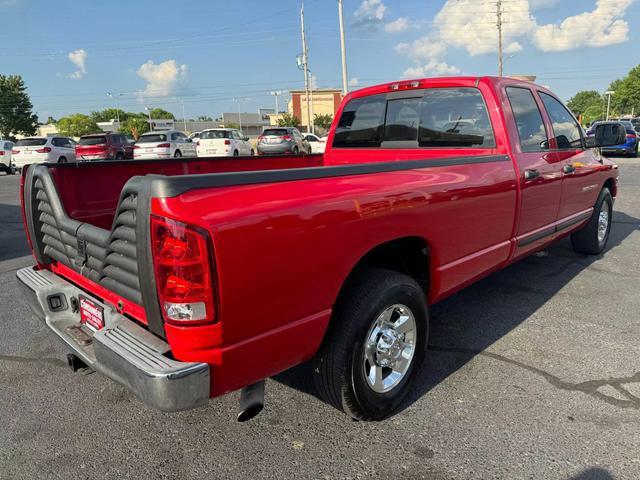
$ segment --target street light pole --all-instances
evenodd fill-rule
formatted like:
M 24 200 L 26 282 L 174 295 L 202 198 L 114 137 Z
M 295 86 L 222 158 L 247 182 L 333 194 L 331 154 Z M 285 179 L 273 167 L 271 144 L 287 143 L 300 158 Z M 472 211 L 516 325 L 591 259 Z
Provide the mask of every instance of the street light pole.
M 348 92 L 348 85 L 347 62 L 346 57 L 345 34 L 344 28 L 343 9 L 343 0 L 338 0 L 339 21 L 340 27 L 341 54 L 342 60 L 342 71 L 343 93 L 345 97 Z
M 151 110 L 149 107 L 145 107 L 145 109 L 148 113 L 148 119 L 150 130 L 151 131 L 153 131 L 153 126 L 151 116 Z
M 304 6 L 303 4 L 300 12 L 301 26 L 302 48 L 303 49 L 302 56 L 302 66 L 304 73 L 305 94 L 306 98 L 307 112 L 307 122 L 308 132 L 312 132 L 312 125 L 311 108 L 309 90 L 309 79 L 308 56 L 308 50 L 306 40 L 304 17 Z
M 616 93 L 613 91 L 606 91 L 605 94 L 607 97 L 607 105 L 606 118 L 607 122 L 609 120 L 610 110 L 611 96 Z
M 278 115 L 279 111 L 279 109 L 278 96 L 282 94 L 284 92 L 280 91 L 271 91 L 271 96 L 272 94 L 275 98 L 275 112 L 276 116 Z
M 498 76 L 501 77 L 503 76 L 503 49 L 502 14 L 502 0 L 497 0 L 497 18 L 498 40 Z
M 123 93 L 119 93 L 115 94 L 111 92 L 107 92 L 107 95 L 113 99 L 115 103 L 116 115 L 117 122 L 118 124 L 118 129 L 120 126 L 119 111 L 117 98 L 123 96 L 124 94 Z

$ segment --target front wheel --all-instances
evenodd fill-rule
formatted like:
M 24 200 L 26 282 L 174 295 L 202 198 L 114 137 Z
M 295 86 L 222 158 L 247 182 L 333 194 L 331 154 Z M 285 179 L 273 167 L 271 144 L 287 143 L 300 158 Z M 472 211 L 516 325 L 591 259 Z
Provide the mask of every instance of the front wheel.
M 353 280 L 348 290 L 337 303 L 329 330 L 322 346 L 313 361 L 313 376 L 320 395 L 328 403 L 359 420 L 381 420 L 393 415 L 413 386 L 416 374 L 424 358 L 428 334 L 428 312 L 424 292 L 412 278 L 396 272 L 379 269 L 365 270 Z
M 613 207 L 613 199 L 609 190 L 605 186 L 602 190 L 595 205 L 593 213 L 588 223 L 580 230 L 571 235 L 572 246 L 576 252 L 587 254 L 599 254 L 604 250 L 609 239 L 612 221 Z

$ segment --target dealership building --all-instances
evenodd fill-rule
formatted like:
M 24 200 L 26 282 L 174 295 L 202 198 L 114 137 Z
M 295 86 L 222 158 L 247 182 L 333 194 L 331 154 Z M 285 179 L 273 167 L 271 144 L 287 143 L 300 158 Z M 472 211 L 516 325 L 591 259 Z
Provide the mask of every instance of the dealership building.
M 340 105 L 342 98 L 342 90 L 338 89 L 318 89 L 310 91 L 309 100 L 312 106 L 311 110 L 314 115 L 321 115 L 328 114 L 334 117 Z M 290 90 L 291 99 L 288 106 L 288 112 L 300 120 L 301 126 L 304 130 L 308 130 L 307 101 L 306 91 L 302 90 Z

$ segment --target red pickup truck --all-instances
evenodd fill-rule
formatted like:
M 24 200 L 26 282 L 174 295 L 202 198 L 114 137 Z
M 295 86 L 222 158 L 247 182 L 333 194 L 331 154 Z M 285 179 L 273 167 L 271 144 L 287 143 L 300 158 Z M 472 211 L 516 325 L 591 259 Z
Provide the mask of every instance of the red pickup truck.
M 23 171 L 21 192 L 25 226 L 37 265 L 16 272 L 34 313 L 68 346 L 71 367 L 88 366 L 123 384 L 149 405 L 168 412 L 202 406 L 211 398 L 242 388 L 240 420 L 249 418 L 262 408 L 264 379 L 310 359 L 319 394 L 329 403 L 358 419 L 383 419 L 394 413 L 410 389 L 427 347 L 429 306 L 485 276 L 570 234 L 576 251 L 596 255 L 604 250 L 610 232 L 613 200 L 617 192 L 618 169 L 593 147 L 619 144 L 626 132 L 610 124 L 588 139 L 572 115 L 551 92 L 532 83 L 503 78 L 456 77 L 391 83 L 352 92 L 344 99 L 329 134 L 325 156 L 211 158 L 31 165 Z

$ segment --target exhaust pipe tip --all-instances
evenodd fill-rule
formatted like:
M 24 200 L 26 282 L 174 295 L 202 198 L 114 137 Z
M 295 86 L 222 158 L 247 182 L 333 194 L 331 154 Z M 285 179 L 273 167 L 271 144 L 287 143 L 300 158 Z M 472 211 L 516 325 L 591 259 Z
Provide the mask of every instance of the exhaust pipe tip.
M 261 381 L 243 388 L 241 391 L 240 402 L 240 409 L 237 418 L 238 422 L 245 422 L 257 416 L 264 408 L 264 402 L 265 380 Z

